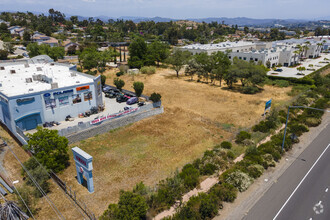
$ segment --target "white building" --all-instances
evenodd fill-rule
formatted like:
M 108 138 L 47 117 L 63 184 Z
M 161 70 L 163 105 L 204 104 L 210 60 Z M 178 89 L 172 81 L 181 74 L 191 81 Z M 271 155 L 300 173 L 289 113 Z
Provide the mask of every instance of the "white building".
M 100 76 L 93 76 L 82 73 L 76 71 L 76 66 L 57 63 L 53 62 L 48 56 L 43 55 L 27 60 L 20 60 L 13 62 L 0 62 L 0 121 L 8 127 L 11 131 L 16 132 L 18 127 L 21 130 L 31 130 L 46 122 L 57 121 L 57 122 L 64 121 L 67 116 L 77 117 L 79 113 L 83 113 L 90 110 L 93 107 L 99 107 L 103 105 L 101 83 Z
M 279 64 L 280 51 L 275 48 L 271 48 L 273 49 L 263 50 L 254 50 L 246 52 L 231 52 L 228 57 L 232 60 L 236 57 L 239 59 L 241 59 L 247 61 L 255 61 L 253 62 L 258 63 L 260 62 L 264 65 L 266 66 L 267 61 L 269 61 L 271 66 L 275 66 Z
M 256 44 L 251 42 L 239 41 L 235 42 L 224 42 L 216 44 L 194 44 L 175 48 L 184 51 L 188 51 L 192 53 L 192 54 L 196 54 L 205 52 L 210 55 L 211 54 L 215 52 L 221 51 L 224 52 L 228 51 L 243 52 L 252 51 L 250 50 L 256 49 Z

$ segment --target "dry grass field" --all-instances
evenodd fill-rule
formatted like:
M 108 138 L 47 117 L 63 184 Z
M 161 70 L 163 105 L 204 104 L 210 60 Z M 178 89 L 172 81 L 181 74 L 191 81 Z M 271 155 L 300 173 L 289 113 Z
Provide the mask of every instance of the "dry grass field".
M 291 88 L 281 88 L 265 86 L 264 91 L 255 95 L 246 95 L 219 87 L 193 81 L 183 75 L 176 79 L 174 70 L 167 69 L 158 69 L 155 75 L 125 75 L 120 77 L 126 82 L 125 89 L 133 90 L 132 85 L 133 81 L 142 81 L 145 85 L 144 94 L 149 95 L 153 92 L 161 93 L 165 113 L 101 135 L 82 141 L 71 146 L 78 146 L 93 156 L 93 170 L 95 192 L 91 194 L 83 187 L 78 184 L 75 178 L 76 174 L 71 151 L 71 166 L 59 175 L 78 193 L 78 195 L 97 216 L 101 215 L 109 203 L 118 201 L 120 189 L 129 190 L 137 183 L 141 181 L 152 187 L 160 180 L 165 178 L 185 164 L 201 156 L 203 152 L 224 140 L 233 138 L 239 129 L 252 126 L 256 121 L 260 120 L 264 109 L 265 101 L 273 98 L 273 106 L 285 104 L 291 98 L 286 94 Z M 105 73 L 108 84 L 113 84 L 116 70 L 112 70 Z M 38 219 L 48 219 L 50 210 L 44 209 L 39 211 Z M 70 206 L 61 205 L 61 211 L 68 216 L 72 216 Z M 54 193 L 50 193 L 50 197 L 56 200 L 62 198 Z

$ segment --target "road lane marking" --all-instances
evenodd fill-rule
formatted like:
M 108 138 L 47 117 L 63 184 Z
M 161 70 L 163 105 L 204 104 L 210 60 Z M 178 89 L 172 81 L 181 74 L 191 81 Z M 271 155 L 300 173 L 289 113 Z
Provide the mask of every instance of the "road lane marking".
M 297 190 L 308 175 L 320 159 L 326 151 L 330 146 L 330 144 L 328 144 L 328 145 L 317 159 L 309 170 L 305 175 L 298 185 L 294 190 L 287 200 L 286 201 L 281 208 L 277 213 L 273 219 L 274 220 L 275 220 L 283 209 L 294 194 Z
M 328 188 L 327 189 L 326 187 L 325 192 L 328 192 Z

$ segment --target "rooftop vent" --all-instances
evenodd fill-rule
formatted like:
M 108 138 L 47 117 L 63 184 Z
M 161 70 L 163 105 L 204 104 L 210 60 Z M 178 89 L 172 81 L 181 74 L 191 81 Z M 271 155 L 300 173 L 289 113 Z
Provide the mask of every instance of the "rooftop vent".
M 0 87 L 2 87 L 2 83 L 0 83 Z
M 0 69 L 1 70 L 5 70 L 5 67 L 1 66 Z
M 51 66 L 54 66 L 54 63 L 50 63 Z
M 31 88 L 27 91 L 33 91 L 33 88 Z
M 58 87 L 58 83 L 51 83 L 51 89 L 57 89 Z
M 76 81 L 76 83 L 80 83 L 80 81 Z
M 73 77 L 77 75 L 75 72 L 71 72 L 71 77 Z
M 12 74 L 15 74 L 17 72 L 14 70 L 10 70 L 11 75 Z
M 40 67 L 35 68 L 38 70 L 36 71 L 42 71 L 42 68 Z
M 29 66 L 29 64 L 24 64 L 25 68 L 28 68 Z
M 26 83 L 31 83 L 32 82 L 32 78 L 26 78 L 25 81 L 26 79 Z

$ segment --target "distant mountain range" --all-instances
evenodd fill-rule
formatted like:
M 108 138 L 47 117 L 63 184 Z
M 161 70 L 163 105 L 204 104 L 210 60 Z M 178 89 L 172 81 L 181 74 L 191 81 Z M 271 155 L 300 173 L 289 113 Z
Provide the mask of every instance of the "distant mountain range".
M 130 16 L 112 17 L 101 15 L 103 16 L 99 16 L 93 17 L 95 20 L 99 19 L 106 22 L 110 19 L 115 20 L 119 19 L 126 20 L 131 20 L 136 23 L 144 21 L 165 22 L 184 20 L 199 22 L 204 22 L 209 23 L 214 22 L 223 23 L 228 25 L 249 26 L 273 26 L 276 24 L 283 25 L 287 25 L 301 23 L 305 23 L 310 21 L 323 20 L 330 20 L 330 16 L 322 17 L 314 19 L 258 19 L 243 17 L 230 18 L 226 17 L 220 17 L 198 18 L 176 19 L 160 17 L 142 17 Z M 87 21 L 89 17 L 82 16 L 76 15 L 80 21 L 86 19 Z M 73 15 L 65 14 L 67 19 L 68 19 Z M 31 12 L 37 14 L 43 14 L 40 12 Z M 46 16 L 49 13 L 44 13 Z M 14 12 L 13 10 L 9 12 Z

